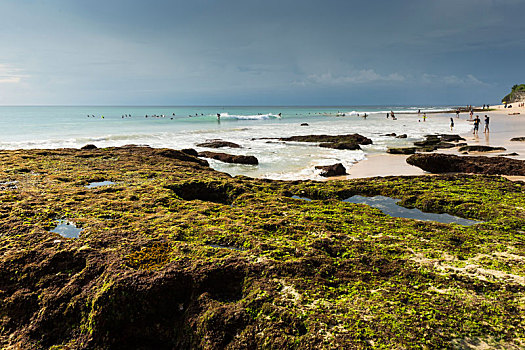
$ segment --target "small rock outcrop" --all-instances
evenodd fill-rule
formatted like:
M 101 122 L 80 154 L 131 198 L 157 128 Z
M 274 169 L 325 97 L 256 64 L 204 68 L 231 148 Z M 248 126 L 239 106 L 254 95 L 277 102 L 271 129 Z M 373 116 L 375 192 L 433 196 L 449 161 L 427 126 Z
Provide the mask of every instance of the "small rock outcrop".
M 441 141 L 448 142 L 455 142 L 464 141 L 466 140 L 462 137 L 458 135 L 452 134 L 442 134 L 438 135 Z
M 459 148 L 459 151 L 462 152 L 466 151 L 467 152 L 484 152 L 499 151 L 503 151 L 507 150 L 503 147 L 496 147 L 480 145 L 467 145 Z
M 300 126 L 309 126 L 309 124 L 307 123 L 301 123 Z
M 405 155 L 409 154 L 413 154 L 416 152 L 417 148 L 418 147 L 406 147 L 402 148 L 389 148 L 387 149 L 387 153 L 394 154 L 405 154 Z
M 320 176 L 327 177 L 346 175 L 346 168 L 340 163 L 336 163 L 336 164 L 325 166 L 316 166 L 315 169 L 320 169 L 321 171 Z
M 186 154 L 189 155 L 196 157 L 198 156 L 198 152 L 194 149 L 190 149 L 192 148 L 188 149 L 183 149 L 180 151 Z
M 509 140 L 511 141 L 525 141 L 525 137 L 516 137 L 511 139 Z
M 525 176 L 525 161 L 500 157 L 470 156 L 460 156 L 441 154 L 416 154 L 408 157 L 406 161 L 408 164 L 416 166 L 426 171 L 433 173 L 469 173 L 493 175 L 512 175 Z
M 222 140 L 213 140 L 206 142 L 198 144 L 197 145 L 198 147 L 217 148 L 222 148 L 226 147 L 233 148 L 241 148 L 241 146 L 235 143 Z
M 98 147 L 92 144 L 88 144 L 80 148 L 83 150 L 90 150 L 97 149 Z
M 358 134 L 348 134 L 344 135 L 313 135 L 295 136 L 283 138 L 279 138 L 280 141 L 310 142 L 318 142 L 320 147 L 339 149 L 354 150 L 360 149 L 360 145 L 367 145 L 372 144 L 372 140 L 368 138 Z
M 244 164 L 253 165 L 258 165 L 258 160 L 255 156 L 234 155 L 223 153 L 204 151 L 206 152 L 200 152 L 197 154 L 201 157 L 209 158 L 217 160 L 228 163 Z
M 414 142 L 414 146 L 418 147 L 420 151 L 425 152 L 432 152 L 438 149 L 449 148 L 457 147 L 463 144 L 456 144 L 451 142 L 465 141 L 465 139 L 458 135 L 444 134 L 440 134 L 438 135 L 425 135 L 425 140 L 419 141 Z
M 395 137 L 401 139 L 407 138 L 407 134 L 403 134 L 399 135 Z

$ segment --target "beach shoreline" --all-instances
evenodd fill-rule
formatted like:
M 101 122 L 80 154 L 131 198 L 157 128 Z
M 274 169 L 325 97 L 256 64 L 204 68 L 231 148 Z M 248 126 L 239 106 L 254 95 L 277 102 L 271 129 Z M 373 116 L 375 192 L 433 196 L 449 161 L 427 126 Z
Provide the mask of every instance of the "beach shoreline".
M 525 137 L 525 107 L 517 107 L 517 103 L 510 108 L 506 108 L 502 105 L 491 106 L 490 109 L 474 108 L 474 119 L 477 114 L 481 120 L 480 131 L 478 135 L 474 135 L 471 131 L 458 134 L 465 139 L 468 145 L 474 145 L 500 147 L 504 147 L 506 151 L 490 152 L 470 152 L 469 155 L 500 156 L 517 153 L 517 156 L 510 156 L 514 159 L 525 160 L 525 142 L 517 141 L 510 141 L 511 137 Z M 348 175 L 335 178 L 341 179 L 366 178 L 380 176 L 400 176 L 433 175 L 405 162 L 409 155 L 397 155 L 384 153 L 382 154 L 367 154 L 365 159 L 354 164 L 348 171 Z M 435 114 L 450 115 L 456 123 L 472 123 L 467 112 L 463 111 L 458 119 L 452 112 L 439 112 Z M 457 155 L 464 155 L 456 148 L 443 149 L 432 152 Z M 483 122 L 485 114 L 489 116 L 490 120 L 488 133 L 483 132 Z M 525 177 L 515 176 L 506 176 L 512 180 L 525 180 Z M 454 134 L 453 130 L 449 133 Z

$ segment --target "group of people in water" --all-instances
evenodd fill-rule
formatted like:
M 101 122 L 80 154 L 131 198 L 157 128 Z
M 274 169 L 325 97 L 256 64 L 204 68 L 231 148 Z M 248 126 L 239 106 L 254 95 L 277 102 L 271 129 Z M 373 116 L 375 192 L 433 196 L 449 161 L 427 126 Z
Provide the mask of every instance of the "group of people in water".
M 479 130 L 479 126 L 481 121 L 478 115 L 477 114 L 475 120 L 474 118 L 474 123 L 473 134 L 476 135 L 477 135 Z M 484 133 L 488 133 L 489 132 L 489 128 L 490 118 L 488 115 L 485 115 L 484 118 Z

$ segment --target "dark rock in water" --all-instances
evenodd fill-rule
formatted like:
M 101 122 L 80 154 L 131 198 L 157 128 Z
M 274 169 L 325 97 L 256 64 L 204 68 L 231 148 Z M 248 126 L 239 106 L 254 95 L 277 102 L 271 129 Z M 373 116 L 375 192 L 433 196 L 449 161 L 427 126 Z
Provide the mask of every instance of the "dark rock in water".
M 382 135 L 383 136 L 392 137 L 396 137 L 397 134 L 395 133 L 391 133 Z
M 414 142 L 414 146 L 419 147 L 421 152 L 431 152 L 438 149 L 447 148 L 452 148 L 460 145 L 452 143 L 450 142 L 456 142 L 460 140 L 465 140 L 458 135 L 440 134 L 442 135 L 425 135 L 425 140 L 419 141 Z
M 402 134 L 397 136 L 396 137 L 396 138 L 403 139 L 403 138 L 407 138 L 407 134 Z
M 511 152 L 513 153 L 503 154 L 500 156 L 518 156 L 519 154 L 515 152 Z
M 315 169 L 319 169 L 322 170 L 320 174 L 321 176 L 328 177 L 338 176 L 342 175 L 346 175 L 346 168 L 340 163 L 336 163 L 336 164 L 325 166 L 316 166 Z
M 471 173 L 493 175 L 516 175 L 525 176 L 525 161 L 499 157 L 471 156 L 460 156 L 441 154 L 416 154 L 407 158 L 406 162 L 410 164 L 432 173 L 445 173 L 454 172 Z
M 295 136 L 284 138 L 279 138 L 279 140 L 284 141 L 309 142 L 355 142 L 359 144 L 364 145 L 372 144 L 372 140 L 368 138 L 358 134 L 347 134 L 345 135 L 313 135 Z
M 415 147 L 407 147 L 403 148 L 388 148 L 387 153 L 394 154 L 413 154 L 416 152 L 417 148 Z
M 503 147 L 495 147 L 480 145 L 466 145 L 468 146 L 463 146 L 459 148 L 460 153 L 461 152 L 465 151 L 470 152 L 482 152 L 499 151 L 503 151 L 507 150 Z
M 441 142 L 433 146 L 437 149 L 450 148 L 458 147 L 457 146 L 457 144 L 452 143 L 448 142 Z
M 450 134 L 440 134 L 439 136 L 441 140 L 441 141 L 448 142 L 455 142 L 464 141 L 466 140 L 462 137 L 458 135 Z
M 372 140 L 368 138 L 358 134 L 349 134 L 345 135 L 313 135 L 295 136 L 284 138 L 279 138 L 279 140 L 284 141 L 307 142 L 320 142 L 319 146 L 321 147 L 338 149 L 355 150 L 360 149 L 359 145 L 367 145 L 372 144 Z
M 196 157 L 198 156 L 198 152 L 194 149 L 190 149 L 192 148 L 188 149 L 182 149 L 181 152 L 182 152 L 189 155 Z
M 309 124 L 307 123 L 301 123 L 300 126 L 309 126 Z
M 525 137 L 516 137 L 511 139 L 509 140 L 511 141 L 525 141 Z
M 421 147 L 432 146 L 436 144 L 440 143 L 440 139 L 436 138 L 427 138 L 427 139 L 422 141 L 418 141 L 414 142 L 414 145 L 418 147 Z
M 343 150 L 357 150 L 361 149 L 361 148 L 358 143 L 348 142 L 334 142 L 330 143 L 322 143 L 318 145 L 321 147 L 326 148 L 330 148 Z
M 228 163 L 230 163 L 256 165 L 258 164 L 257 158 L 253 156 L 235 155 L 228 154 L 224 153 L 210 152 L 206 151 L 204 152 L 199 152 L 198 154 L 200 157 L 204 157 L 213 159 Z
M 207 142 L 198 144 L 196 145 L 200 147 L 215 148 L 221 148 L 225 147 L 234 148 L 241 148 L 241 146 L 235 143 L 221 140 L 214 140 Z
M 88 144 L 80 148 L 83 150 L 90 150 L 97 149 L 98 147 L 92 144 Z

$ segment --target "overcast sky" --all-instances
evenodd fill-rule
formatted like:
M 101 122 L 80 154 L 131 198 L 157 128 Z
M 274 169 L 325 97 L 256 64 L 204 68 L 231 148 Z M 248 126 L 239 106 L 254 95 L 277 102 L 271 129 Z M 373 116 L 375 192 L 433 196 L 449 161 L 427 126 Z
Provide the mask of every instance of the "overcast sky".
M 429 104 L 478 104 L 499 102 L 513 84 L 525 83 L 525 0 L 271 0 L 170 0 L 1 0 L 0 5 L 0 105 L 336 105 Z

